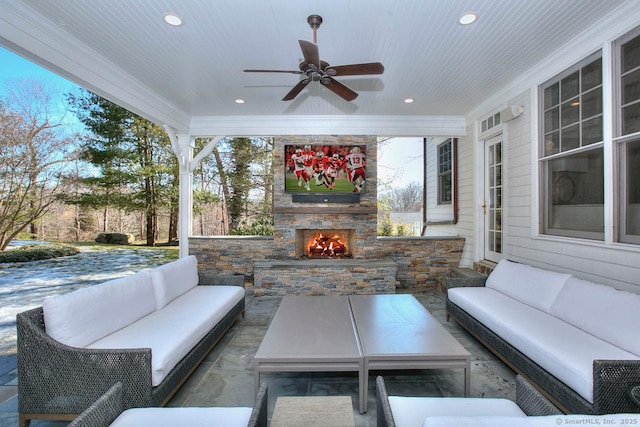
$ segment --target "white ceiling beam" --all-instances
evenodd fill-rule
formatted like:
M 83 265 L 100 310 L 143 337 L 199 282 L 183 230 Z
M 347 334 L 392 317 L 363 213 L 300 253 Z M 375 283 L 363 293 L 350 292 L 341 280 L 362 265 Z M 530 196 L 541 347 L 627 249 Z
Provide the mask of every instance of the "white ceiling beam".
M 245 136 L 300 135 L 366 135 L 389 136 L 443 136 L 447 137 L 462 136 L 466 135 L 466 123 L 464 117 L 438 117 L 410 116 L 397 117 L 385 116 L 269 116 L 265 117 L 227 116 L 223 117 L 194 117 L 191 122 L 190 133 L 195 136 L 209 136 L 222 135 Z

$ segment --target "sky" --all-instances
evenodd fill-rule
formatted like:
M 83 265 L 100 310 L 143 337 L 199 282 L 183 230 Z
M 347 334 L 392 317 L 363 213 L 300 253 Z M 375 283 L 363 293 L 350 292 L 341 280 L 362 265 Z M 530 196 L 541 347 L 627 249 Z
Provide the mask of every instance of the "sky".
M 423 137 L 404 138 L 395 138 L 387 145 L 383 144 L 378 146 L 378 164 L 377 168 L 378 180 L 384 187 L 384 183 L 389 183 L 395 188 L 400 188 L 405 187 L 413 182 L 417 182 L 422 186 L 423 178 Z M 379 188 L 379 191 L 384 191 L 385 188 Z
M 56 86 L 58 86 L 67 91 L 72 90 L 78 86 L 38 65 L 16 54 L 9 50 L 0 47 L 0 84 L 0 94 L 6 94 L 5 81 L 10 79 L 31 78 L 50 82 Z

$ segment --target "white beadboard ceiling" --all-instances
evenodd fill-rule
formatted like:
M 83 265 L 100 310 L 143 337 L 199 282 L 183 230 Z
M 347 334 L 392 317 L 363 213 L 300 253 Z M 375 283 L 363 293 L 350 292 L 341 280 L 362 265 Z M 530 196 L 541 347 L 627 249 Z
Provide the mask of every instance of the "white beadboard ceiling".
M 0 43 L 106 96 L 150 117 L 158 117 L 153 108 L 188 119 L 194 117 L 301 115 L 306 116 L 462 116 L 619 6 L 628 0 L 249 0 L 118 0 L 98 1 L 76 0 L 2 0 L 0 6 L 16 28 L 0 30 Z M 325 19 L 317 33 L 320 57 L 333 65 L 380 61 L 386 68 L 381 76 L 344 77 L 337 79 L 361 94 L 354 102 L 347 102 L 315 82 L 310 84 L 294 101 L 284 102 L 280 100 L 300 79 L 299 75 L 243 73 L 244 68 L 296 69 L 302 56 L 297 40 L 312 40 L 312 31 L 306 21 L 309 14 L 319 14 Z M 168 12 L 179 14 L 185 23 L 177 28 L 166 25 L 161 18 Z M 458 17 L 471 10 L 479 15 L 478 23 L 468 26 L 458 25 Z M 136 92 L 157 100 L 153 102 L 133 99 Z M 233 102 L 237 97 L 246 101 L 242 106 Z M 409 97 L 416 99 L 411 105 L 402 101 Z

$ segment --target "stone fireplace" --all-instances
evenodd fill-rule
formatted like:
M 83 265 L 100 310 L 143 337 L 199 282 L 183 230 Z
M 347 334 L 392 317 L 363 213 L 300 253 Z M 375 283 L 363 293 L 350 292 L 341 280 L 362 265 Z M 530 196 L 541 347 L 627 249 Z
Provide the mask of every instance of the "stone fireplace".
M 333 135 L 315 135 L 311 136 L 280 136 L 275 138 L 274 155 L 274 185 L 273 198 L 274 236 L 203 236 L 190 238 L 190 252 L 198 256 L 200 275 L 244 274 L 247 290 L 258 296 L 351 294 L 394 293 L 397 287 L 412 288 L 437 285 L 436 279 L 458 265 L 464 240 L 458 237 L 444 238 L 412 237 L 377 237 L 377 138 L 373 136 Z M 366 190 L 354 198 L 318 197 L 314 198 L 294 197 L 285 191 L 285 145 L 353 145 L 366 146 Z M 315 240 L 343 245 L 345 249 L 335 250 L 316 249 L 316 253 L 308 253 Z

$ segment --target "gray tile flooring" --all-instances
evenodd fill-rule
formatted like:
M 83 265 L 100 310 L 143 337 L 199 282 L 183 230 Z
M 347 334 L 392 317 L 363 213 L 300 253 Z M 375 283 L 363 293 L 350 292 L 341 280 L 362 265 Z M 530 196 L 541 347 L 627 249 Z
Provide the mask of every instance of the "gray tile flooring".
M 253 357 L 281 300 L 275 297 L 247 297 L 246 317 L 235 324 L 173 398 L 167 406 L 252 406 L 254 397 Z M 394 371 L 374 372 L 370 378 L 368 412 L 360 415 L 357 408 L 358 382 L 357 373 L 288 373 L 266 374 L 261 377 L 269 386 L 268 402 L 270 418 L 278 396 L 334 395 L 350 395 L 354 403 L 354 417 L 357 427 L 376 426 L 375 395 L 375 375 L 380 374 L 385 378 L 390 394 L 414 396 L 463 396 L 463 374 L 461 370 L 426 370 L 421 371 Z M 515 374 L 464 330 L 455 321 L 445 322 L 444 295 L 435 289 L 412 294 L 472 353 L 471 397 L 498 397 L 515 398 Z M 0 426 L 17 426 L 17 412 L 16 381 L 14 373 L 2 377 L 4 385 L 0 386 Z M 31 427 L 51 427 L 66 426 L 64 422 L 49 422 L 33 420 Z

